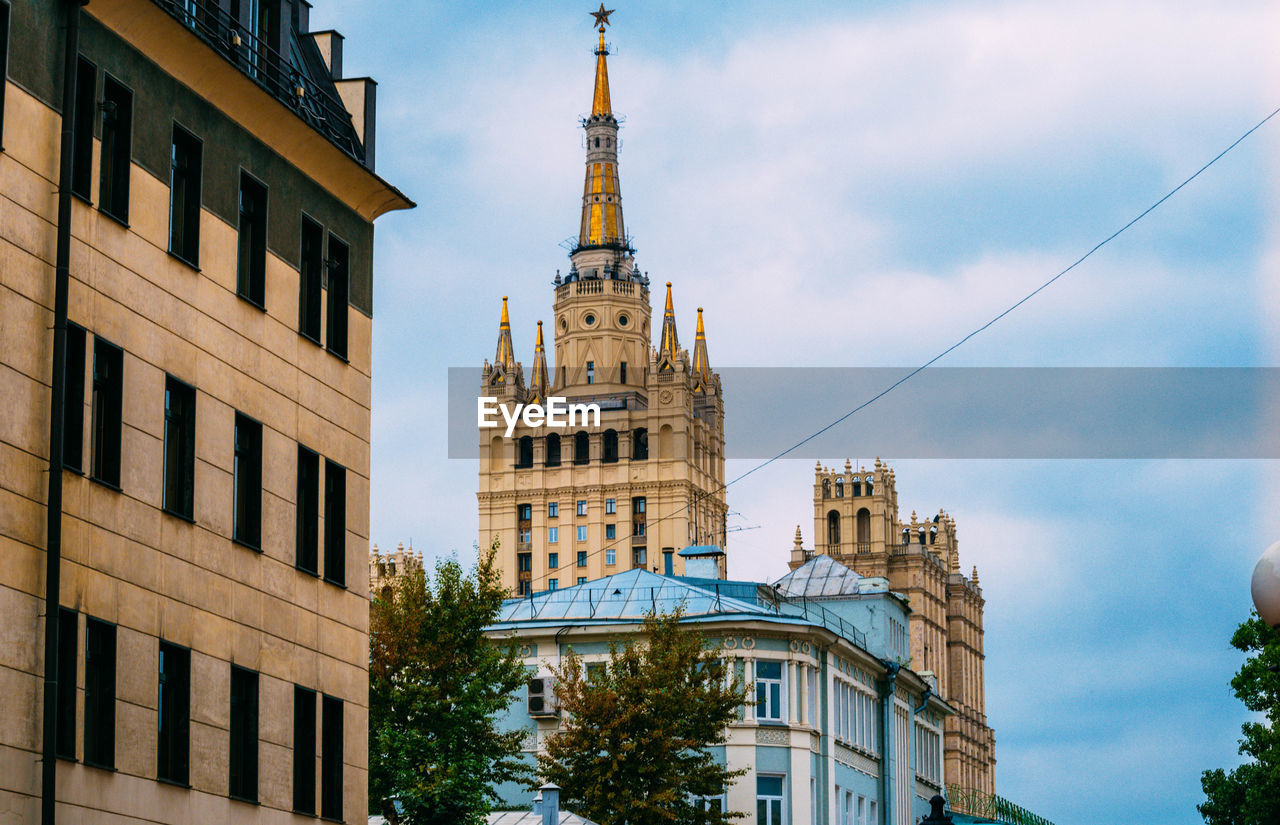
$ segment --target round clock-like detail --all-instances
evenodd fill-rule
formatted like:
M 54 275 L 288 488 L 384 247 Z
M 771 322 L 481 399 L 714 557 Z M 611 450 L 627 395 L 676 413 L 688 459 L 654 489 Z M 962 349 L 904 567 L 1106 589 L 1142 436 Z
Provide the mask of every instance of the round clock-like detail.
M 622 328 L 627 327 L 630 321 L 629 317 L 626 313 L 622 313 L 617 316 L 617 325 Z
M 673 398 L 673 394 L 671 390 L 662 390 L 660 394 L 660 399 L 663 404 L 670 404 Z
M 559 319 L 558 324 L 560 331 L 563 333 L 567 331 L 567 320 L 563 315 Z
M 595 314 L 589 310 L 583 317 L 583 324 L 587 327 L 591 327 L 595 325 L 597 319 Z

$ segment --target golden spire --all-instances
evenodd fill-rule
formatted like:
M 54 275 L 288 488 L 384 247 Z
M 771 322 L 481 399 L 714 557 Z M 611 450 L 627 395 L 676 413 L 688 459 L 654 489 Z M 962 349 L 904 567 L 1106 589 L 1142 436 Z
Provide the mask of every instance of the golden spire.
M 605 10 L 602 2 L 599 12 L 590 12 L 596 19 L 598 25 L 599 39 L 598 47 L 596 51 L 597 59 L 592 111 L 592 116 L 604 116 L 611 115 L 611 106 L 606 57 L 608 53 L 604 35 L 609 16 L 614 10 Z
M 494 362 L 494 368 L 501 366 L 505 373 L 509 374 L 515 369 L 515 362 L 511 337 L 507 302 L 509 297 L 503 296 L 503 301 L 499 337 Z
M 695 390 L 705 392 L 711 380 L 711 372 L 708 359 L 705 333 L 703 323 L 703 308 L 699 306 L 698 310 L 692 370 L 695 381 Z
M 531 392 L 531 400 L 539 403 L 544 402 L 548 394 L 548 378 L 542 327 L 543 323 L 540 319 L 537 323 L 537 332 L 534 363 L 530 386 Z
M 672 282 L 667 282 L 666 302 L 660 339 L 659 360 L 667 359 L 674 360 L 679 350 L 672 296 Z
M 617 138 L 618 122 L 611 110 L 607 65 L 608 50 L 604 38 L 605 27 L 613 10 L 606 10 L 601 3 L 600 10 L 591 13 L 598 25 L 599 39 L 596 51 L 597 61 L 591 115 L 582 121 L 586 134 L 586 171 L 578 248 L 600 248 L 627 249 L 627 244 L 622 209 L 617 157 Z

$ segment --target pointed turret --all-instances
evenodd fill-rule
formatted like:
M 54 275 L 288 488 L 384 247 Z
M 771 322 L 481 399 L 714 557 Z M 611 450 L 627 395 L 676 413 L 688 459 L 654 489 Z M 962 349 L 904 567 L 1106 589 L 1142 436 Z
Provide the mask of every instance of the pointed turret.
M 577 249 L 609 249 L 629 251 L 623 219 L 617 156 L 617 141 L 618 121 L 611 109 L 607 64 L 608 49 L 603 35 L 612 10 L 605 10 L 602 5 L 600 10 L 592 13 L 598 25 L 599 41 L 595 52 L 597 59 L 591 115 L 582 121 L 586 134 L 586 169 L 580 230 Z
M 507 302 L 509 297 L 503 296 L 499 335 L 493 368 L 501 368 L 504 374 L 510 375 L 515 370 L 515 361 L 511 336 Z
M 548 376 L 542 327 L 543 323 L 540 319 L 537 323 L 537 332 L 533 370 L 530 383 L 530 401 L 540 403 L 545 402 L 548 394 Z
M 698 310 L 692 368 L 695 384 L 695 391 L 706 392 L 712 379 L 712 375 L 708 359 L 705 332 L 703 322 L 703 308 L 699 306 Z
M 679 351 L 679 346 L 677 334 L 672 295 L 672 283 L 668 281 L 666 285 L 666 301 L 659 345 L 659 361 L 674 361 Z

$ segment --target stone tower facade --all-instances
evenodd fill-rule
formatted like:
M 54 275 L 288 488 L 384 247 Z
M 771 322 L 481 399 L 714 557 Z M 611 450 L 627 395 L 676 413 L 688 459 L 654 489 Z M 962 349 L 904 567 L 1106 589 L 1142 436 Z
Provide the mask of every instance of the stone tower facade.
M 909 634 L 911 669 L 936 676 L 939 692 L 958 712 L 946 719 L 944 752 L 946 783 L 994 794 L 994 735 L 985 716 L 983 632 L 984 602 L 976 568 L 968 578 L 960 572 L 955 519 L 943 511 L 921 520 L 913 510 L 909 521 L 900 520 L 894 470 L 877 458 L 872 468 L 855 468 L 847 460 L 842 471 L 817 464 L 813 492 L 815 549 L 805 551 L 798 531 L 790 565 L 794 570 L 815 554 L 827 554 L 864 576 L 888 578 L 891 589 L 908 596 L 911 609 Z
M 547 367 L 542 322 L 538 322 L 532 370 L 515 360 L 507 302 L 504 297 L 496 356 L 482 368 L 480 394 L 514 410 L 515 403 L 545 405 L 550 397 L 599 407 L 599 416 L 564 427 L 517 425 L 508 438 L 504 427 L 479 430 L 479 540 L 482 547 L 497 539 L 504 580 L 517 595 L 557 588 L 637 567 L 675 575 L 684 572 L 679 551 L 692 544 L 725 544 L 723 403 L 719 376 L 710 370 L 700 307 L 693 353 L 679 346 L 671 284 L 667 283 L 658 346 L 652 344 L 649 277 L 636 266 L 635 253 L 624 226 L 618 166 L 618 120 L 611 110 L 604 33 L 607 16 L 600 19 L 592 112 L 582 122 L 586 135 L 586 166 L 579 235 L 571 253 L 568 276 L 555 275 L 553 301 L 554 370 Z

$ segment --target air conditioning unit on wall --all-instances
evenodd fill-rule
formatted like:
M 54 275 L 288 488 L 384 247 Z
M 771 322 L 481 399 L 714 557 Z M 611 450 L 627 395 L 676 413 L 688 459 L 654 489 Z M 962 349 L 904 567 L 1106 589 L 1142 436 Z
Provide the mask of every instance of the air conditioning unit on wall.
M 532 717 L 550 717 L 559 715 L 559 706 L 554 690 L 555 680 L 549 676 L 539 676 L 529 680 L 527 684 L 527 706 L 528 714 Z

